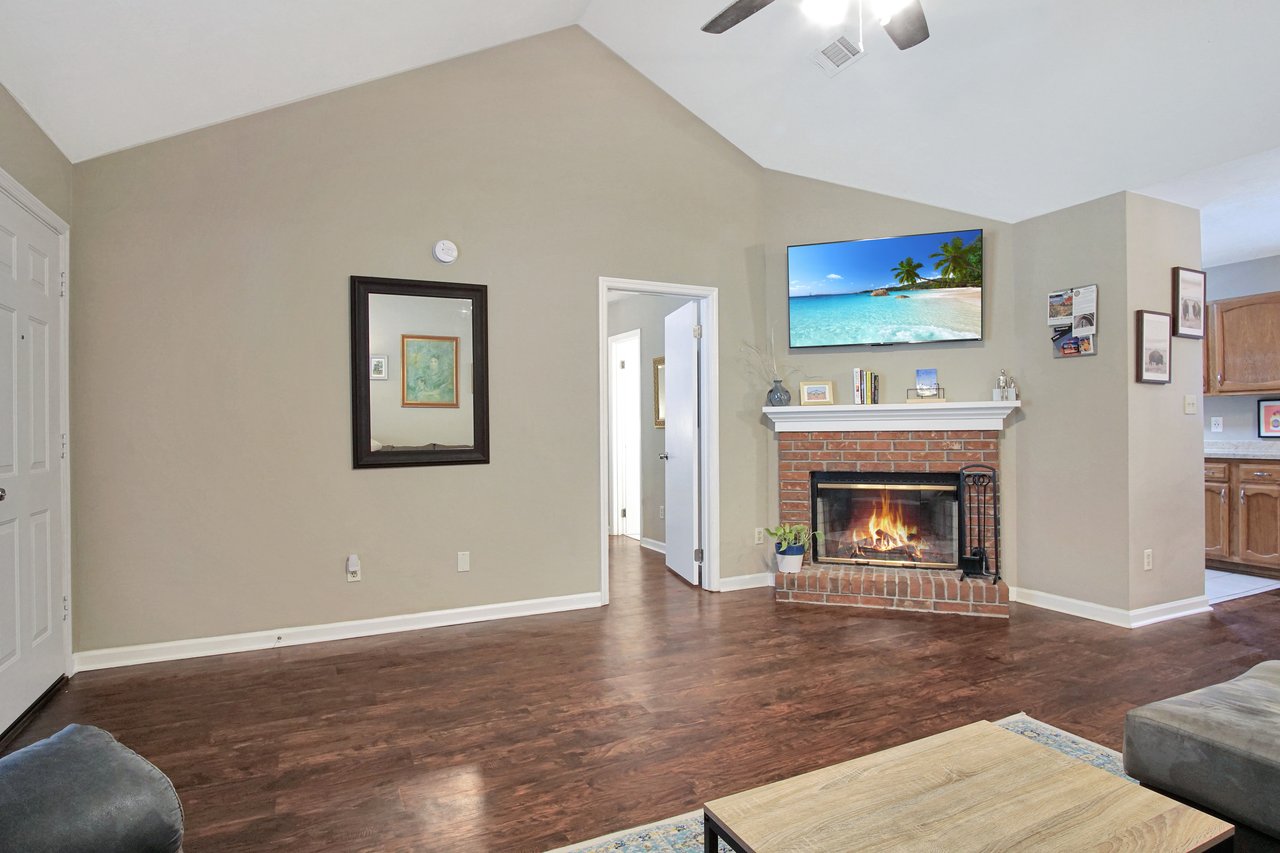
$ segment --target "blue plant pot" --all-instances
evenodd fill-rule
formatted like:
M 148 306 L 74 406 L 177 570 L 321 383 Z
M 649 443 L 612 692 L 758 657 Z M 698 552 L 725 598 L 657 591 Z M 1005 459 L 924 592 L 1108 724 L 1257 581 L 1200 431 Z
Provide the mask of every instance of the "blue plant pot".
M 803 555 L 805 550 L 805 546 L 801 544 L 795 544 L 783 547 L 780 543 L 776 545 L 777 553 L 788 556 Z

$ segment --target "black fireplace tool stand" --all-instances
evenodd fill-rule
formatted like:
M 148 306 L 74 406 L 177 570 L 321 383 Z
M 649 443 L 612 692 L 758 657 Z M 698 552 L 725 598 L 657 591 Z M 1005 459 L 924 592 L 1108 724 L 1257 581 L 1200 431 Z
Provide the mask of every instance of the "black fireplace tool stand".
M 990 578 L 993 584 L 999 581 L 1001 564 L 999 556 L 1000 530 L 1000 515 L 998 489 L 998 474 L 994 467 L 982 464 L 964 466 L 960 471 L 965 542 L 967 553 L 959 556 L 959 565 L 965 577 Z M 991 532 L 991 548 L 988 552 L 988 528 Z

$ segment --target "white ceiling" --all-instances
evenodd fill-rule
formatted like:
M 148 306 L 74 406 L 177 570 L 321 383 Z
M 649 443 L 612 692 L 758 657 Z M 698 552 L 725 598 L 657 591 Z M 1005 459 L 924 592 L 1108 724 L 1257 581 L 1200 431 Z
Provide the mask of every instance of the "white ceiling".
M 780 0 L 722 36 L 704 35 L 699 28 L 729 0 L 217 0 L 0 0 L 0 79 L 69 158 L 75 162 L 577 22 L 764 167 L 1014 222 L 1127 188 L 1204 208 L 1206 264 L 1280 253 L 1280 66 L 1273 51 L 1280 20 L 1278 0 L 922 0 L 933 36 L 915 49 L 898 52 L 878 25 L 867 25 L 865 57 L 836 78 L 826 78 L 810 61 L 810 54 L 853 26 L 824 31 L 806 22 L 795 0 Z

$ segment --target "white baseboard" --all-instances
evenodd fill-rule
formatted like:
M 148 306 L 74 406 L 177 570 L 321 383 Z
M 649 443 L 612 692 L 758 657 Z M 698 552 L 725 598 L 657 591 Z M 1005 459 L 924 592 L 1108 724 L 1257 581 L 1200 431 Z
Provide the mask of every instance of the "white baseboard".
M 721 577 L 720 582 L 720 591 L 725 592 L 764 587 L 770 587 L 774 585 L 774 574 L 769 572 L 729 577 Z
M 641 537 L 639 540 L 639 544 L 643 547 L 650 550 L 665 554 L 666 550 L 666 546 L 664 542 L 660 542 L 649 538 Z
M 77 652 L 74 656 L 75 672 L 164 661 L 184 659 L 315 643 L 461 624 L 599 607 L 602 603 L 600 592 L 580 594 L 333 623 L 227 635 Z
M 1051 610 L 1130 629 L 1192 615 L 1211 611 L 1207 597 L 1202 595 L 1182 600 L 1138 609 L 1130 611 L 1025 588 L 1010 587 L 1011 601 Z

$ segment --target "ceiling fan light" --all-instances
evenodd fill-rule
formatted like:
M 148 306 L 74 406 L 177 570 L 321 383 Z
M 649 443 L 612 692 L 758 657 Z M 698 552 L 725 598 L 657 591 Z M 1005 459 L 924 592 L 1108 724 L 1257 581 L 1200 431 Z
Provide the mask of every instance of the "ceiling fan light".
M 910 0 L 872 0 L 871 7 L 873 15 L 882 26 L 888 24 L 893 17 L 909 4 Z
M 820 26 L 832 27 L 843 23 L 848 16 L 849 0 L 802 0 L 801 9 L 809 19 Z

